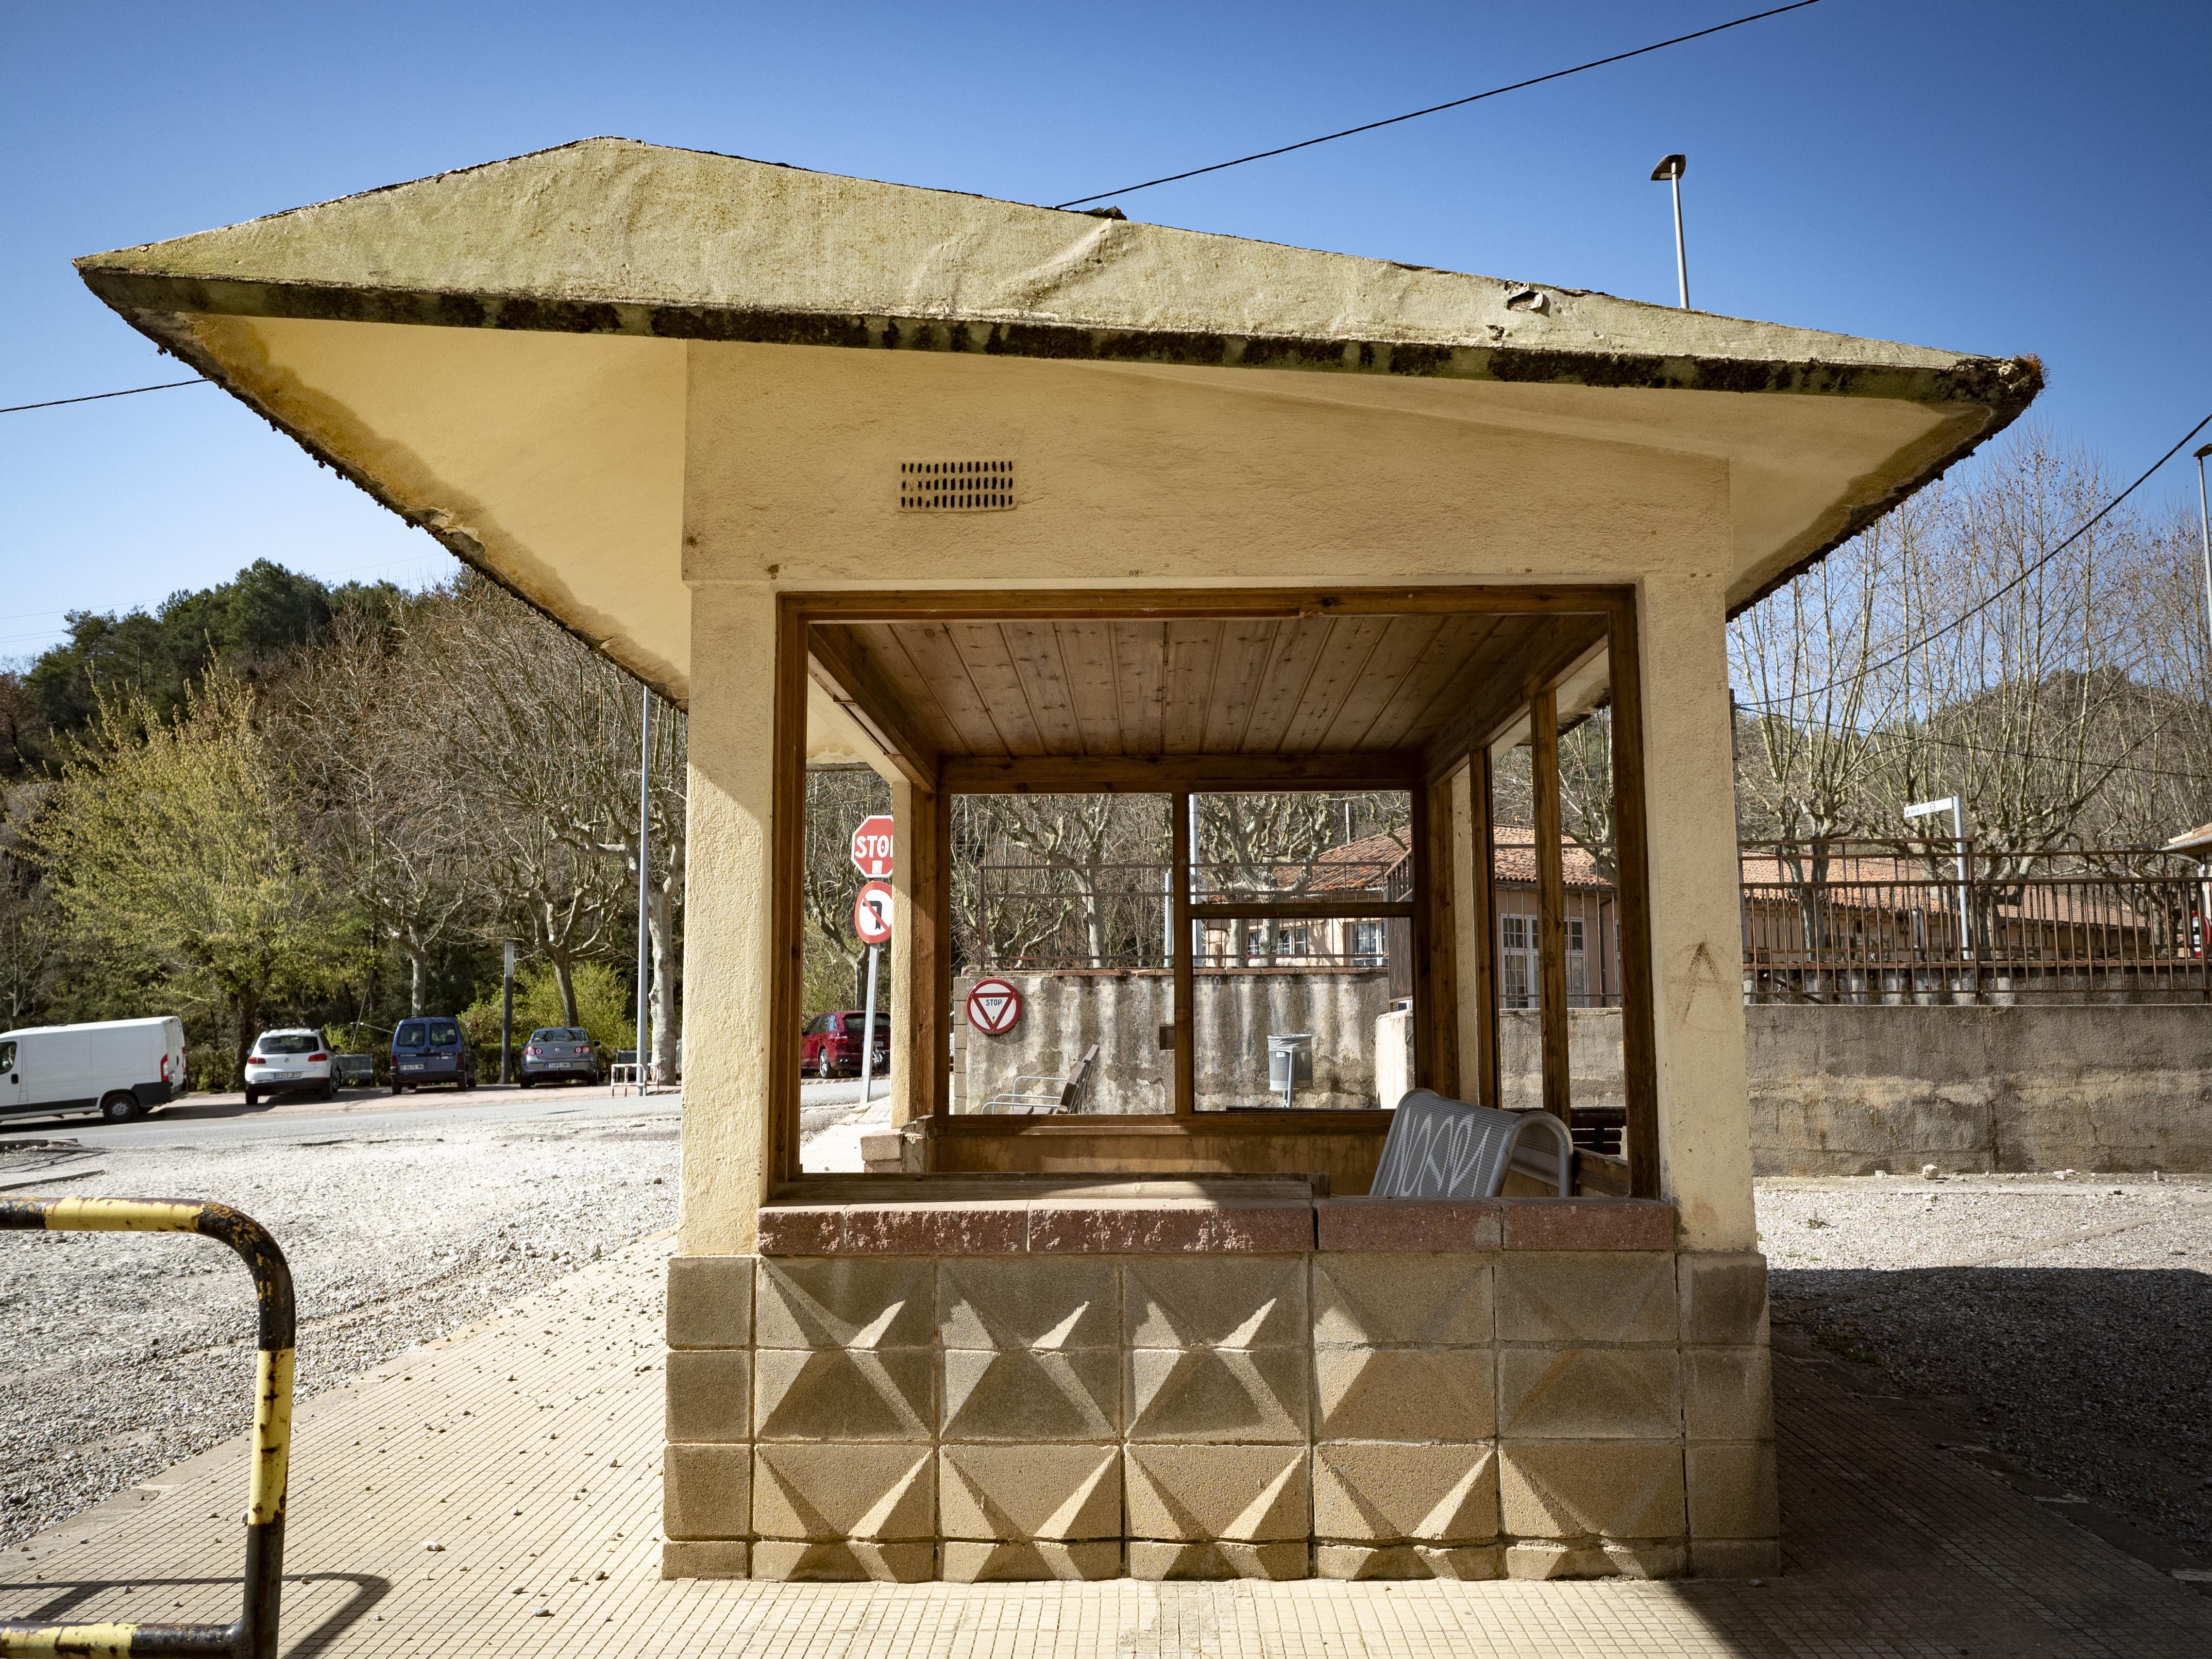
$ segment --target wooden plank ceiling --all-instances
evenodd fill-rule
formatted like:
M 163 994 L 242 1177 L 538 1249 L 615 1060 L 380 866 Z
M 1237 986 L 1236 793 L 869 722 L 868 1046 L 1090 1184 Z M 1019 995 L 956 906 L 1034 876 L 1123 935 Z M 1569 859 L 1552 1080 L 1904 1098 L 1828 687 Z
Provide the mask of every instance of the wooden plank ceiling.
M 1019 619 L 813 624 L 814 672 L 887 727 L 941 755 L 991 758 L 1310 755 L 1426 751 L 1465 736 L 1482 709 L 1518 700 L 1529 674 L 1602 636 L 1603 619 L 1579 614 L 1433 612 L 1221 620 Z

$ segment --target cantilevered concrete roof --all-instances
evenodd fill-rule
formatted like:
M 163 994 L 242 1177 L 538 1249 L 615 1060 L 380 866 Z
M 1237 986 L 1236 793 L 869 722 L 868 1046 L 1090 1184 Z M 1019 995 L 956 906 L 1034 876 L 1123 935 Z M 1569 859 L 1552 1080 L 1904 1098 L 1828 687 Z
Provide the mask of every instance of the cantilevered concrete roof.
M 1995 359 L 1677 310 L 1550 284 L 1455 273 L 610 139 L 599 138 L 77 262 L 86 283 L 119 313 L 399 512 L 679 697 L 689 677 L 678 542 L 684 532 L 684 342 L 720 342 L 1087 363 L 1283 389 L 1395 417 L 1479 419 L 1716 457 L 1729 465 L 1736 549 L 1728 596 L 1738 608 L 1816 558 L 2017 416 L 2042 383 L 2033 359 Z M 641 579 L 648 544 L 665 570 Z

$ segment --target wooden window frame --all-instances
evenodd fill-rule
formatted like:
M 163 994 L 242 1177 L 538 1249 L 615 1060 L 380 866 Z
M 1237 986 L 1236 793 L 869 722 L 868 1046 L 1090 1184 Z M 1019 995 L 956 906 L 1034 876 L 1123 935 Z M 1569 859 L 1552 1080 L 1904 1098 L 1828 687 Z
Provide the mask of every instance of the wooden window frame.
M 1589 623 L 1611 653 L 1626 1073 L 1632 1190 L 1641 1196 L 1658 1192 L 1644 775 L 1635 590 L 1615 586 L 1351 586 L 1328 589 L 799 592 L 779 595 L 772 806 L 769 1162 L 776 1182 L 799 1180 L 799 1046 L 778 1039 L 796 1028 L 801 983 L 806 704 L 809 677 L 823 679 L 916 788 L 914 848 L 899 849 L 917 872 L 917 961 L 928 961 L 927 1008 L 913 1012 L 908 1028 L 932 1058 L 915 1090 L 915 1113 L 964 1133 L 1031 1133 L 1033 1121 L 951 1114 L 951 801 L 955 793 L 1134 793 L 1169 794 L 1176 802 L 1175 1112 L 1081 1115 L 1069 1127 L 1133 1133 L 1218 1130 L 1324 1134 L 1388 1122 L 1393 1108 L 1194 1112 L 1193 921 L 1262 907 L 1275 916 L 1378 918 L 1405 912 L 1413 927 L 1414 1083 L 1454 1095 L 1462 1088 L 1452 906 L 1467 902 L 1477 911 L 1477 961 L 1471 964 L 1486 1042 L 1468 1081 L 1498 1089 L 1497 944 L 1491 898 L 1487 740 L 1554 686 L 1574 659 L 1588 654 Z M 1338 754 L 1011 758 L 937 754 L 884 690 L 813 624 L 928 621 L 1243 619 L 1465 612 L 1580 617 L 1583 633 L 1537 639 L 1425 750 Z M 1300 902 L 1270 907 L 1194 905 L 1189 894 L 1188 796 L 1200 793 L 1384 789 L 1409 791 L 1414 896 L 1406 904 Z M 1477 870 L 1452 867 L 1449 779 L 1474 765 Z

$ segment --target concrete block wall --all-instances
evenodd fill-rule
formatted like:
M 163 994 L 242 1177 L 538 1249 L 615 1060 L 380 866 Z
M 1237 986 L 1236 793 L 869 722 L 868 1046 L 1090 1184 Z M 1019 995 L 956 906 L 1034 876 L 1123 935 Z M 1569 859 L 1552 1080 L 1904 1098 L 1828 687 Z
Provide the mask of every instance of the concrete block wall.
M 2212 1009 L 2201 1005 L 2059 1005 L 2025 1002 L 2012 1006 L 1752 1006 L 1744 1009 L 1752 1152 L 1759 1176 L 1809 1176 L 1915 1173 L 1931 1162 L 1945 1171 L 2212 1171 Z M 1619 1009 L 1570 1010 L 1572 1091 L 1577 1103 L 1619 1106 L 1624 1099 Z M 1531 1107 L 1541 1100 L 1539 1016 L 1520 1010 L 1500 1016 L 1502 1076 L 1505 1105 Z
M 771 1206 L 763 1213 L 763 1256 L 678 1258 L 671 1263 L 664 1564 L 666 1576 L 837 1581 L 1662 1576 L 1772 1571 L 1776 1531 L 1763 1260 L 1676 1252 L 1670 1208 L 1639 1201 L 1532 1200 L 1448 1205 L 1347 1200 L 1234 1207 L 1172 1203 Z

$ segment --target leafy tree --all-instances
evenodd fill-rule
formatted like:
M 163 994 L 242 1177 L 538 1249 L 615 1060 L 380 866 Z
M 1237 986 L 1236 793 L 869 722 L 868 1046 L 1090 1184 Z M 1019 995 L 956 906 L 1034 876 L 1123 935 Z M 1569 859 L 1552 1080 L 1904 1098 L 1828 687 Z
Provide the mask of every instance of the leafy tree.
M 253 693 L 234 676 L 218 670 L 187 689 L 174 720 L 165 720 L 145 694 L 114 693 L 100 700 L 88 730 L 63 757 L 59 778 L 27 836 L 27 851 L 43 870 L 46 889 L 76 939 L 118 971 L 140 974 L 182 1006 L 228 1013 L 239 1071 L 266 1011 L 325 989 L 343 978 L 353 937 L 344 912 L 308 867 L 280 758 L 258 724 Z
M 339 608 L 387 615 L 401 600 L 400 590 L 387 583 L 331 587 L 264 559 L 253 562 L 227 584 L 172 594 L 154 614 L 73 611 L 66 617 L 70 637 L 38 657 L 22 682 L 49 742 L 94 724 L 103 696 L 126 690 L 144 698 L 150 712 L 167 719 L 182 708 L 188 689 L 214 666 L 250 683 L 278 668 L 297 647 L 319 639 Z

